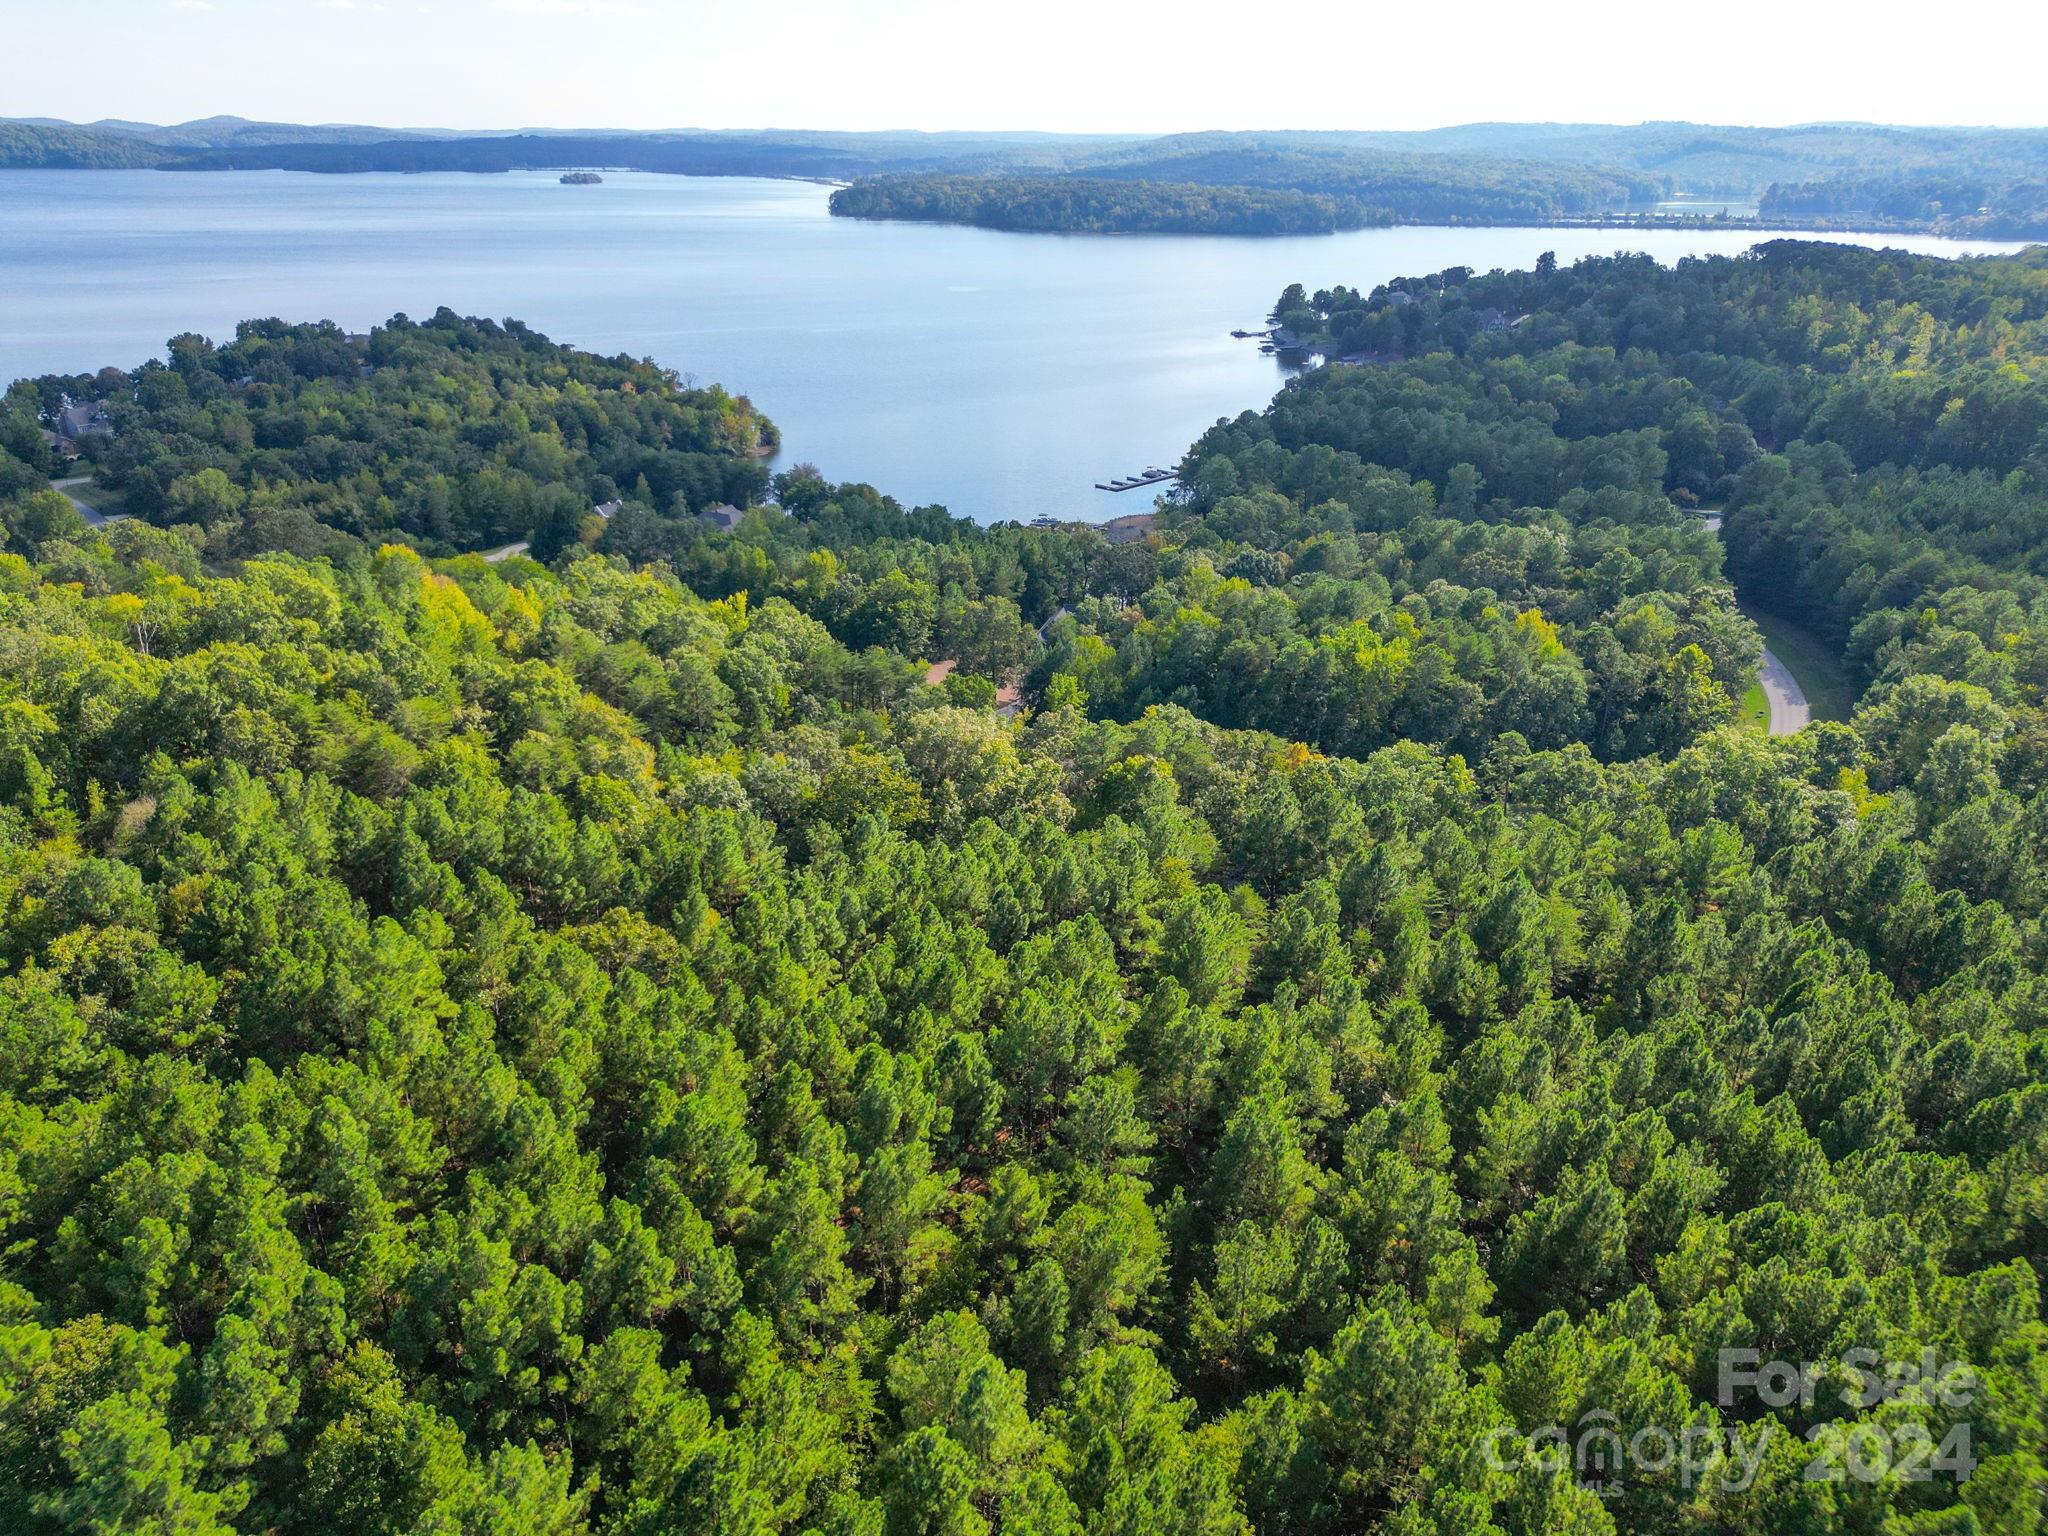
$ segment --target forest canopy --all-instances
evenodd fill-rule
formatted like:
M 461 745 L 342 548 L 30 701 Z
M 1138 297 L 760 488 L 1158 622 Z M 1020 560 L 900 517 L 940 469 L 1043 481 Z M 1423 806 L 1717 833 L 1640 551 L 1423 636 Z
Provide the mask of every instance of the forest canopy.
M 780 442 L 775 427 L 744 398 L 690 385 L 650 362 L 597 356 L 558 345 L 519 323 L 466 319 L 444 310 L 422 323 L 400 316 L 366 335 L 350 336 L 331 324 L 244 321 L 225 346 L 191 333 L 170 339 L 166 360 L 79 377 L 51 376 L 16 383 L 5 398 L 20 437 L 37 416 L 52 418 L 63 401 L 98 403 L 107 415 L 108 432 L 79 438 L 87 470 L 138 517 L 200 525 L 221 551 L 293 548 L 311 554 L 332 547 L 335 534 L 370 547 L 394 535 L 433 553 L 486 548 L 537 535 L 559 548 L 601 504 L 629 495 L 669 513 L 758 500 L 769 478 L 758 461 Z
M 370 335 L 255 321 L 224 346 L 181 337 L 169 365 L 14 387 L 0 434 L 0 1526 L 11 1532 L 1182 1536 L 1619 1536 L 1666 1531 L 2025 1536 L 2048 1509 L 2048 971 L 2048 671 L 2040 561 L 2048 264 L 1785 246 L 1667 269 L 1629 257 L 1279 297 L 1289 326 L 1347 354 L 1202 437 L 1149 538 L 973 523 L 749 456 L 772 429 L 724 393 L 451 314 Z M 1697 506 L 1718 506 L 1741 587 L 1818 610 L 1862 688 L 1852 720 L 1770 738 L 1733 718 L 1757 645 Z M 82 391 L 112 417 L 91 465 L 140 515 L 91 527 L 51 490 L 39 420 Z M 1811 1393 L 1729 1389 L 1728 1360 L 1811 1366 Z M 509 488 L 429 523 L 434 478 Z M 531 530 L 530 555 L 477 552 Z

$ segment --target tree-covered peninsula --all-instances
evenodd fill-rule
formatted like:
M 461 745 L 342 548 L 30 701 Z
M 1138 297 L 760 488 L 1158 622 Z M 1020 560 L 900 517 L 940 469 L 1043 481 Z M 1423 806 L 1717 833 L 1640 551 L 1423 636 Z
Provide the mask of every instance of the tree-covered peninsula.
M 487 321 L 396 321 L 365 338 L 265 320 L 134 370 L 15 384 L 0 417 L 0 1525 L 10 1532 L 320 1533 L 1619 1536 L 1642 1532 L 2033 1533 L 2048 1501 L 2048 1052 L 2048 645 L 2037 523 L 2048 483 L 2048 265 L 1791 245 L 1667 270 L 1628 258 L 1281 296 L 1287 324 L 1348 355 L 1203 436 L 1148 538 L 972 523 L 754 456 L 773 432 L 744 401 Z M 1734 719 L 1757 645 L 1728 573 L 1748 597 L 1803 606 L 1855 671 L 1854 717 L 1774 739 Z M 49 483 L 57 428 L 84 419 L 75 450 L 135 516 L 91 524 Z M 1726 508 L 1724 556 L 1693 505 Z
M 1392 216 L 1348 196 L 1336 197 L 1290 189 L 1056 176 L 905 175 L 867 178 L 833 192 L 829 205 L 833 214 L 857 218 L 959 223 L 1004 230 L 1088 233 L 1146 233 L 1256 235 L 1325 233 L 1394 222 Z

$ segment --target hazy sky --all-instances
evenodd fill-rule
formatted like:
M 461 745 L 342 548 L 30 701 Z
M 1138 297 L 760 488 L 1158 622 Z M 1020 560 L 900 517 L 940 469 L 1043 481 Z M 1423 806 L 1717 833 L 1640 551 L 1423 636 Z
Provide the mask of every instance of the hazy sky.
M 2019 125 L 2048 121 L 2037 69 L 2048 48 L 2048 5 L 2038 0 L 1986 0 L 1951 11 L 1885 0 L 1715 0 L 1687 6 L 1650 0 L 1376 5 L 1369 0 L 1021 0 L 197 0 L 97 0 L 86 6 L 6 0 L 0 115 L 173 121 L 224 112 L 265 119 L 441 126 L 980 128 L 1128 131 L 1269 127 L 1415 128 L 1478 120 L 1638 121 L 1655 118 L 1769 124 L 1827 119 Z

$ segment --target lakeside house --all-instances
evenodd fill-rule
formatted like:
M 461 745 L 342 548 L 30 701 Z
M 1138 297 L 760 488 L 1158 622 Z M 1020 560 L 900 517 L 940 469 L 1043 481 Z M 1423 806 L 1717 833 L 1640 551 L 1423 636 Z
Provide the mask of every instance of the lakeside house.
M 623 499 L 615 498 L 607 501 L 595 504 L 592 509 L 595 514 L 604 519 L 609 520 L 624 507 Z
M 723 532 L 737 531 L 745 516 L 744 510 L 727 503 L 719 503 L 698 512 L 697 517 Z
M 58 412 L 56 419 L 56 433 L 63 438 L 75 442 L 86 437 L 112 435 L 112 425 L 103 403 L 95 402 L 68 404 Z

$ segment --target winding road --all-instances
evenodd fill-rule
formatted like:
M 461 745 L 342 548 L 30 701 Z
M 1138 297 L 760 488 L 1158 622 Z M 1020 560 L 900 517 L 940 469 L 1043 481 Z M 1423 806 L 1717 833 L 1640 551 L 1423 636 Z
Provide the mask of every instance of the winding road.
M 64 496 L 89 524 L 97 527 L 122 518 L 127 514 L 104 515 L 74 492 L 75 487 L 92 485 L 91 476 L 81 475 L 58 480 L 52 482 L 51 489 Z
M 1789 667 L 1767 646 L 1763 649 L 1757 675 L 1769 708 L 1768 733 L 1775 736 L 1795 734 L 1811 721 L 1811 706 L 1800 683 Z M 1709 530 L 1718 534 L 1722 525 L 1722 514 L 1718 512 L 1701 513 L 1701 521 Z
M 1811 721 L 1811 707 L 1797 678 L 1777 655 L 1765 646 L 1758 670 L 1758 677 L 1769 706 L 1769 734 L 1774 735 L 1793 735 Z

